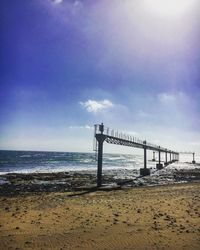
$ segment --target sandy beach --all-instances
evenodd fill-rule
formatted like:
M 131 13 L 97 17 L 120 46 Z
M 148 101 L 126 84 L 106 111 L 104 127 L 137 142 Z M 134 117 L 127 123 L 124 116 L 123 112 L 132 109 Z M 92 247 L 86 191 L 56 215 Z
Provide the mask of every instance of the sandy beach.
M 182 249 L 199 249 L 200 245 L 200 182 L 195 183 L 179 184 L 153 187 L 119 188 L 104 188 L 100 190 L 91 189 L 71 192 L 37 192 L 16 194 L 11 196 L 3 195 L 0 198 L 0 249 L 92 249 Z

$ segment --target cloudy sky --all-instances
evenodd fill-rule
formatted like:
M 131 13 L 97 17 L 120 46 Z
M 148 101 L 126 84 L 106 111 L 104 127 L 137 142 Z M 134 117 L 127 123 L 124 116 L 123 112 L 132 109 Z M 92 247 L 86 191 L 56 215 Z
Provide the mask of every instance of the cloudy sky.
M 0 27 L 1 31 L 0 62 L 0 149 L 7 149 L 48 150 L 69 151 L 92 151 L 93 131 L 93 124 L 103 122 L 107 126 L 128 132 L 150 142 L 178 150 L 191 150 L 200 151 L 200 11 L 200 0 L 101 0 L 36 0 L 32 1 L 22 0 L 0 0 Z

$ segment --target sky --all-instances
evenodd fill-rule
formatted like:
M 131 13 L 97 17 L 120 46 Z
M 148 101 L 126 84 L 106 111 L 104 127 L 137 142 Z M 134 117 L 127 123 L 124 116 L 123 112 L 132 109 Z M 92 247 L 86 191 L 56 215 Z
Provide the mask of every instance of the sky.
M 100 0 L 36 0 L 32 1 L 22 0 L 0 0 L 0 27 L 1 31 L 0 44 L 0 149 L 41 150 L 92 152 L 94 124 L 103 122 L 106 126 L 123 131 L 140 138 L 177 151 L 193 151 L 200 153 L 200 12 L 200 0 Z M 106 150 L 113 152 L 119 151 L 128 152 L 128 148 L 116 147 L 106 145 Z

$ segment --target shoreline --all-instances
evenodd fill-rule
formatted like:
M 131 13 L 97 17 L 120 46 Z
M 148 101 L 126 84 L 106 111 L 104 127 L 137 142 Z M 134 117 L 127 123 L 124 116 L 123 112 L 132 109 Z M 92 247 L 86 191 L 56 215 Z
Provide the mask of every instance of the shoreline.
M 22 194 L 48 192 L 70 192 L 79 189 L 96 188 L 96 171 L 82 171 L 80 172 L 70 171 L 67 172 L 39 173 L 20 174 L 16 173 L 11 173 L 3 175 L 0 178 L 2 182 L 0 186 L 0 196 L 14 196 Z M 103 176 L 103 186 L 118 187 L 128 187 L 153 186 L 172 185 L 178 183 L 187 183 L 200 182 L 200 168 L 195 168 L 193 169 L 166 169 L 155 171 L 149 176 L 141 177 L 143 176 L 136 175 L 136 172 L 129 170 L 116 170 L 104 171 Z

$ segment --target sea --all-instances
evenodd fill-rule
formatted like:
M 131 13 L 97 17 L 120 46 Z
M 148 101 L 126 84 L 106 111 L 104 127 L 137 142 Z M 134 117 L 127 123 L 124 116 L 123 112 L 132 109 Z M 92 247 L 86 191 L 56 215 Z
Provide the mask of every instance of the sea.
M 0 150 L 0 175 L 11 173 L 43 173 L 56 172 L 79 171 L 96 171 L 97 167 L 97 155 L 94 153 L 63 152 L 54 152 L 32 151 L 14 151 Z M 143 167 L 143 155 L 133 154 L 111 154 L 105 153 L 103 156 L 103 170 L 133 170 L 139 173 L 139 169 Z M 181 164 L 179 161 L 179 165 L 170 164 L 171 168 L 175 167 L 184 168 L 191 168 L 192 166 L 190 163 L 188 166 L 187 161 L 191 163 L 192 157 L 187 156 Z M 152 169 L 156 169 L 156 163 L 151 161 L 152 155 L 148 154 L 148 168 Z
M 94 153 L 62 152 L 25 151 L 12 151 L 0 150 L 0 185 L 4 184 L 8 182 L 5 176 L 7 174 L 51 173 L 68 172 L 87 173 L 96 174 L 97 170 L 97 155 Z M 160 184 L 163 185 L 177 182 L 174 178 L 174 173 L 176 170 L 187 169 L 193 169 L 200 168 L 200 164 L 191 164 L 192 159 L 189 155 L 181 161 L 171 164 L 159 171 L 156 168 L 156 162 L 152 162 L 152 154 L 148 153 L 148 158 L 147 167 L 150 168 L 151 176 L 142 178 L 140 176 L 140 168 L 143 168 L 143 155 L 133 154 L 111 154 L 105 153 L 103 156 L 103 174 L 110 176 L 115 179 L 128 180 L 126 179 L 133 180 L 136 185 L 156 185 Z M 165 161 L 164 157 L 162 157 L 162 161 Z M 198 157 L 198 162 L 200 162 L 200 157 Z
M 97 170 L 97 155 L 94 153 L 63 152 L 54 152 L 32 151 L 10 151 L 0 150 L 0 175 L 10 173 L 32 173 L 39 172 L 37 173 L 50 172 L 63 172 L 68 171 Z M 141 155 L 111 154 L 104 154 L 103 159 L 103 165 L 104 169 L 131 169 L 133 168 L 138 169 L 142 166 L 143 162 L 143 158 Z

